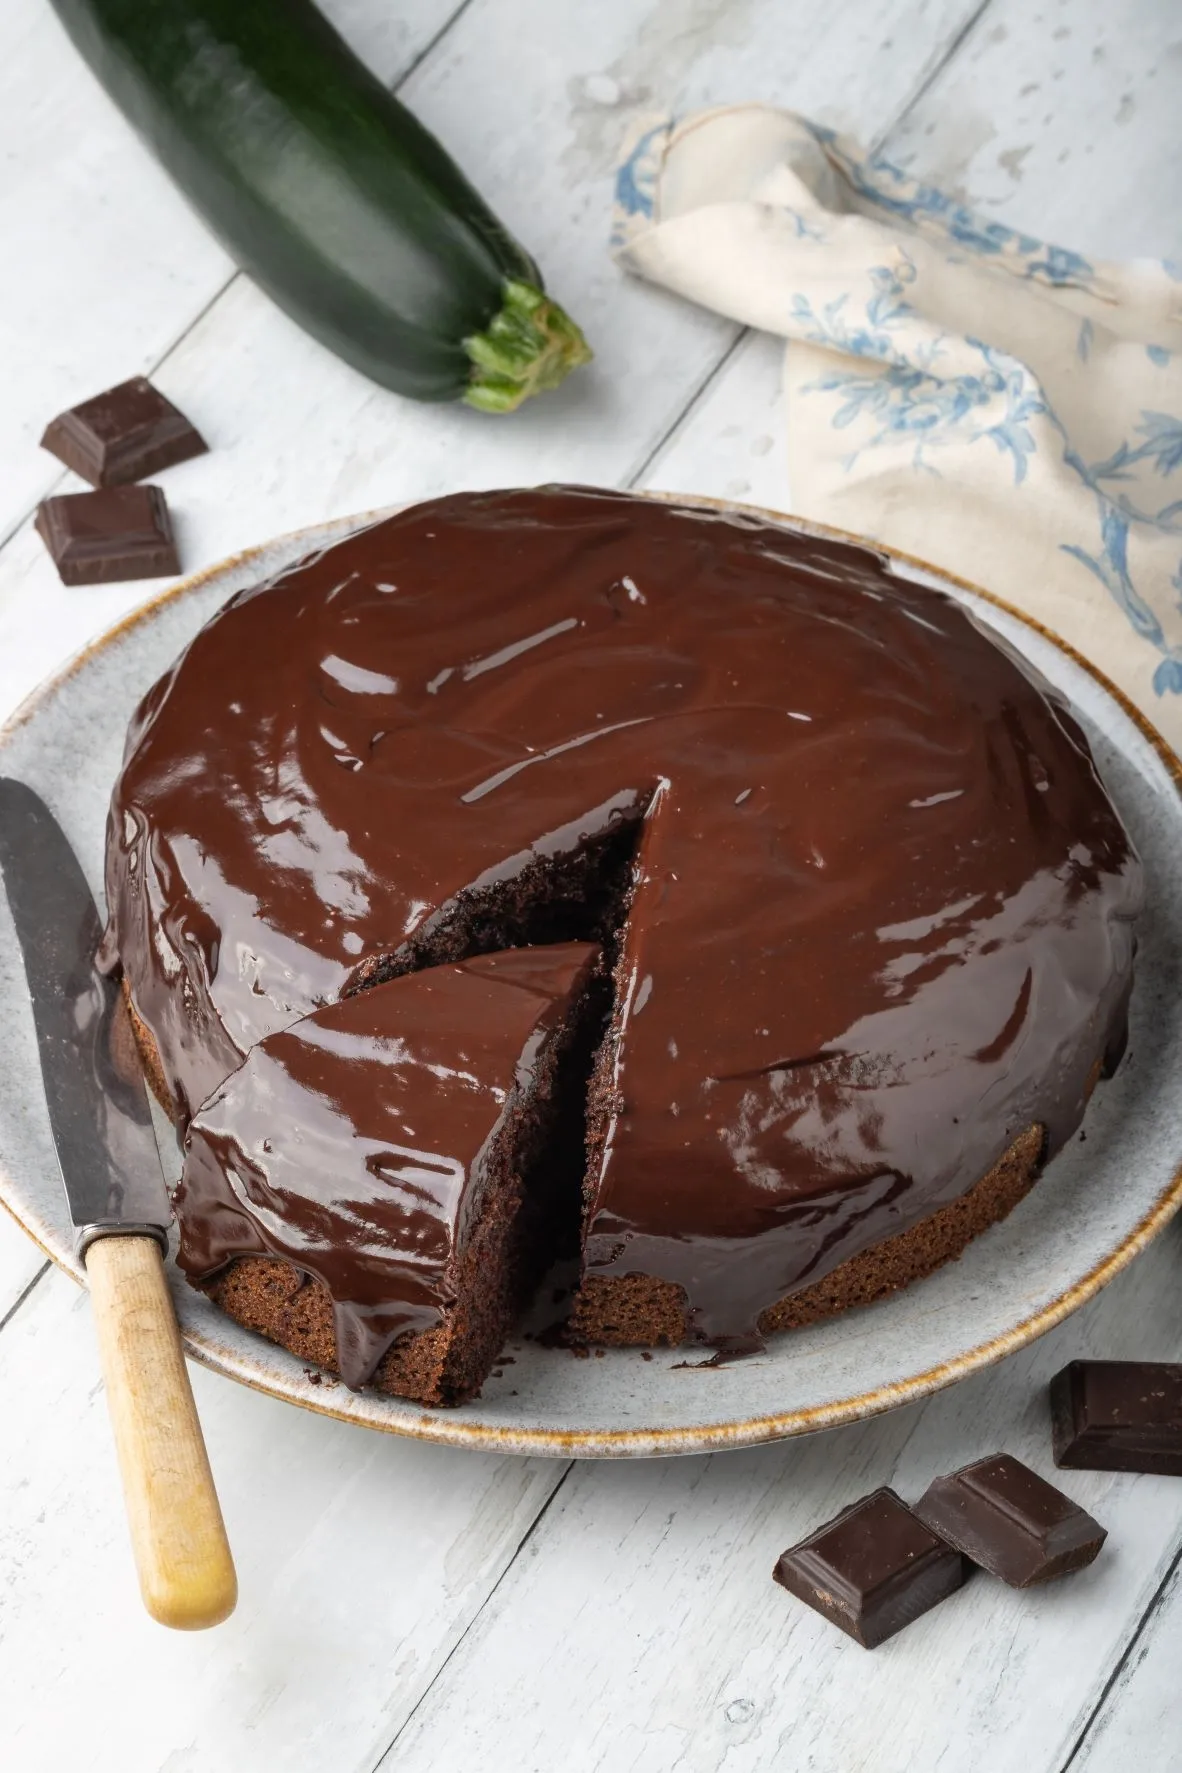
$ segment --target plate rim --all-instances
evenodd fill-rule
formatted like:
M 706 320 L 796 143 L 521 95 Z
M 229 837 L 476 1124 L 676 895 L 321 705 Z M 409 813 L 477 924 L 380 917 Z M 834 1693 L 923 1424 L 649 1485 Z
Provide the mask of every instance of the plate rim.
M 1148 1246 L 1182 1206 L 1182 1165 L 1180 1161 L 1171 1179 L 1135 1227 L 1085 1275 L 1011 1328 L 905 1379 L 815 1405 L 692 1427 L 570 1430 L 517 1428 L 482 1423 L 463 1413 L 405 1415 L 399 1420 L 370 1417 L 285 1386 L 282 1380 L 251 1370 L 215 1339 L 181 1325 L 185 1353 L 208 1368 L 253 1389 L 321 1415 L 382 1432 L 483 1451 L 568 1458 L 688 1455 L 760 1445 L 867 1419 L 924 1398 L 998 1362 L 1041 1337 L 1090 1300 Z M 1133 724 L 1158 757 L 1182 803 L 1182 762 L 1146 715 L 1097 665 L 1032 615 L 960 575 L 893 546 L 817 520 L 732 499 L 664 491 L 638 491 L 629 496 L 755 518 L 790 531 L 870 548 L 888 560 L 956 587 L 1032 630 L 1086 673 Z M 0 749 L 88 663 L 134 629 L 151 622 L 165 608 L 216 579 L 240 570 L 277 546 L 306 539 L 312 545 L 342 538 L 422 501 L 415 500 L 291 530 L 237 552 L 175 582 L 96 635 L 27 694 L 0 726 Z M 84 1277 L 43 1241 L 15 1207 L 16 1185 L 0 1167 L 0 1206 L 52 1263 L 84 1287 Z

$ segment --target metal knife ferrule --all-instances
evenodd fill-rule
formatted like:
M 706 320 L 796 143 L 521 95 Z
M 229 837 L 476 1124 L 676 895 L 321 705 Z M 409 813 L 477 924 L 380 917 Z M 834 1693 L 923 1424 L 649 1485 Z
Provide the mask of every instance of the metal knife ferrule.
M 169 1249 L 169 1236 L 166 1226 L 149 1222 L 119 1220 L 115 1221 L 101 1221 L 82 1226 L 76 1227 L 73 1242 L 74 1254 L 84 1263 L 86 1251 L 98 1239 L 116 1236 L 145 1236 L 153 1238 L 159 1245 L 163 1256 L 167 1256 Z

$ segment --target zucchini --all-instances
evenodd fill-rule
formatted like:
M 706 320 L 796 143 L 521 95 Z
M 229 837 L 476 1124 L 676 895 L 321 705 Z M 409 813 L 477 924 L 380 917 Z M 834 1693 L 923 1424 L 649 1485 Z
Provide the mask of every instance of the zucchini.
M 546 294 L 533 260 L 501 224 L 433 136 L 381 85 L 309 0 L 51 0 L 68 33 L 107 91 L 238 264 L 300 325 L 374 381 L 423 401 L 462 399 L 485 411 L 509 411 L 591 356 L 580 330 Z

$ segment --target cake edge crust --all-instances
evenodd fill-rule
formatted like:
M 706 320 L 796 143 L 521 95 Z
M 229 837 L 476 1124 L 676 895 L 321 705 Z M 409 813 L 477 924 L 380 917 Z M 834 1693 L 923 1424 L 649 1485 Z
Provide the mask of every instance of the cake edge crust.
M 1045 1129 L 1037 1124 L 1025 1129 L 974 1187 L 916 1223 L 844 1261 L 813 1285 L 786 1295 L 762 1313 L 757 1324 L 761 1335 L 796 1329 L 878 1301 L 926 1277 L 961 1255 L 973 1239 L 1007 1216 L 1032 1188 L 1042 1169 L 1046 1142 Z M 612 1276 L 585 1276 L 570 1324 L 576 1337 L 605 1346 L 677 1346 L 691 1338 L 684 1290 L 675 1283 L 643 1275 Z

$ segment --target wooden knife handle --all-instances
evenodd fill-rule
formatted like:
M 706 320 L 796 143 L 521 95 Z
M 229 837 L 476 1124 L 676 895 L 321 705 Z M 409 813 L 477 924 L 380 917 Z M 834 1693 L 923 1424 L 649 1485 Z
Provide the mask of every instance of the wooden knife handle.
M 218 1624 L 232 1612 L 237 1598 L 236 1576 L 181 1347 L 179 1331 L 157 1243 L 151 1237 L 128 1235 L 97 1238 L 86 1251 L 86 1264 L 105 1384 L 141 1589 L 148 1612 L 161 1624 L 180 1629 L 200 1629 Z

